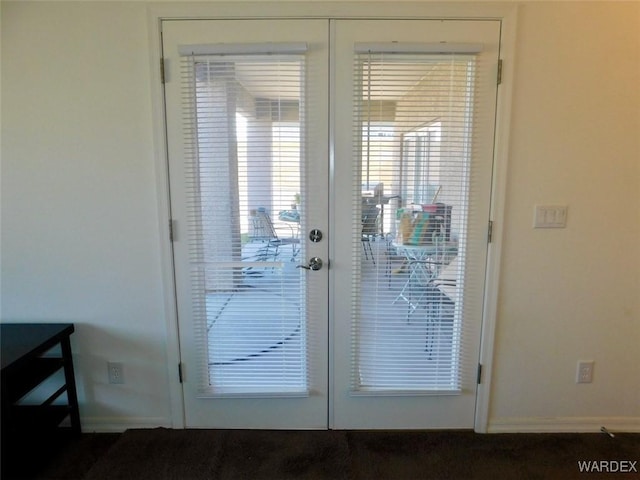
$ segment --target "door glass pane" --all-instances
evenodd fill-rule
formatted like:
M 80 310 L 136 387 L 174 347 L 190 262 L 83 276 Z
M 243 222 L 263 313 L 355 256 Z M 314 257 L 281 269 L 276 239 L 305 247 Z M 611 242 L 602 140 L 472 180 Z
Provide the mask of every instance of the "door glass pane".
M 300 55 L 271 54 L 267 55 L 213 55 L 184 57 L 183 71 L 190 89 L 185 92 L 185 122 L 190 149 L 187 153 L 188 164 L 189 232 L 194 318 L 200 362 L 201 395 L 307 394 L 307 336 L 304 275 L 295 266 L 301 253 L 300 226 L 305 221 L 301 201 L 304 187 L 302 181 L 304 122 L 302 95 L 303 87 L 304 57 Z
M 460 361 L 464 353 L 464 280 L 470 181 L 475 55 L 425 54 L 364 53 L 355 55 L 355 158 L 359 159 L 354 174 L 354 292 L 355 303 L 352 319 L 353 356 L 352 389 L 359 391 L 399 391 L 431 393 L 454 393 L 460 391 Z

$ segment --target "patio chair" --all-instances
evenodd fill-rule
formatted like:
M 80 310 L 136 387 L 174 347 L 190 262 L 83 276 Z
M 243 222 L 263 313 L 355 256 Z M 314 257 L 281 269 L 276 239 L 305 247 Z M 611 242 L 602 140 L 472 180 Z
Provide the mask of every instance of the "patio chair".
M 257 250 L 255 259 L 258 261 L 273 261 L 277 260 L 281 253 L 281 247 L 287 245 L 291 245 L 291 256 L 290 260 L 294 261 L 299 251 L 299 247 L 300 241 L 297 230 L 294 226 L 290 225 L 280 228 L 276 228 L 268 212 L 263 206 L 251 212 L 252 231 L 251 241 L 256 241 L 263 242 L 264 246 Z M 278 234 L 279 230 L 288 234 Z
M 361 219 L 362 223 L 361 238 L 365 259 L 368 259 L 370 254 L 372 260 L 375 266 L 375 260 L 371 244 L 370 242 L 374 239 L 378 232 L 378 217 L 380 210 L 376 205 L 363 201 Z

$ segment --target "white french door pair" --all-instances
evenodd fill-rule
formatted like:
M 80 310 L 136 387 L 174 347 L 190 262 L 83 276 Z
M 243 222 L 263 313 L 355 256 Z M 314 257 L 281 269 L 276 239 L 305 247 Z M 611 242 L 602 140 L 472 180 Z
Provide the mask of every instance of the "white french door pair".
M 474 421 L 490 198 L 500 25 L 498 21 L 250 19 L 246 20 L 169 20 L 162 23 L 167 133 L 176 291 L 186 427 L 228 428 L 473 428 Z

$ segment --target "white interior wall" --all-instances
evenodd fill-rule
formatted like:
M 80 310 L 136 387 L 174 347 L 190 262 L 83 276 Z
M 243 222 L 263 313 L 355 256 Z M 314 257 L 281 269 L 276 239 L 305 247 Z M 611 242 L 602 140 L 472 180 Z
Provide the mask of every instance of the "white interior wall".
M 120 425 L 169 425 L 165 313 L 163 297 L 151 105 L 147 23 L 145 5 L 117 3 L 58 3 L 2 2 L 2 294 L 1 317 L 3 321 L 48 321 L 75 322 L 77 331 L 72 335 L 82 420 L 85 428 L 116 428 Z M 125 385 L 108 385 L 106 361 L 123 361 Z
M 611 428 L 640 429 L 640 215 L 640 3 L 607 2 L 539 2 L 522 5 L 519 11 L 502 263 L 490 429 L 574 429 L 581 425 L 599 428 L 599 422 L 606 422 Z M 534 204 L 569 205 L 567 229 L 554 230 L 532 229 Z M 575 385 L 576 365 L 579 359 L 595 360 L 594 383 Z
M 6 321 L 73 321 L 78 326 L 73 341 L 84 428 L 105 430 L 136 426 L 172 425 L 165 299 L 162 277 L 163 251 L 160 240 L 158 166 L 152 104 L 152 78 L 147 9 L 145 2 L 1 2 L 2 91 L 1 202 L 1 320 Z M 640 111 L 640 4 L 635 2 L 523 2 L 519 9 L 514 72 L 505 220 L 489 424 L 492 431 L 586 429 L 605 423 L 625 429 L 640 429 Z M 534 204 L 565 204 L 570 207 L 566 230 L 532 230 Z M 596 360 L 593 384 L 575 385 L 577 359 Z M 124 362 L 125 385 L 107 385 L 106 360 Z

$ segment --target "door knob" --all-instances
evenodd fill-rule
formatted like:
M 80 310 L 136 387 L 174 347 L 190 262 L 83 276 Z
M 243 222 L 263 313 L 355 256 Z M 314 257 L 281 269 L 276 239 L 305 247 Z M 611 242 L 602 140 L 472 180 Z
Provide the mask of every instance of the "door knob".
M 312 242 L 316 243 L 322 240 L 323 236 L 322 232 L 318 229 L 312 229 L 309 234 L 309 237 Z
M 321 269 L 323 265 L 323 262 L 321 258 L 317 257 L 313 257 L 309 259 L 309 264 L 307 265 L 298 265 L 297 268 L 304 268 L 304 269 L 316 271 Z

